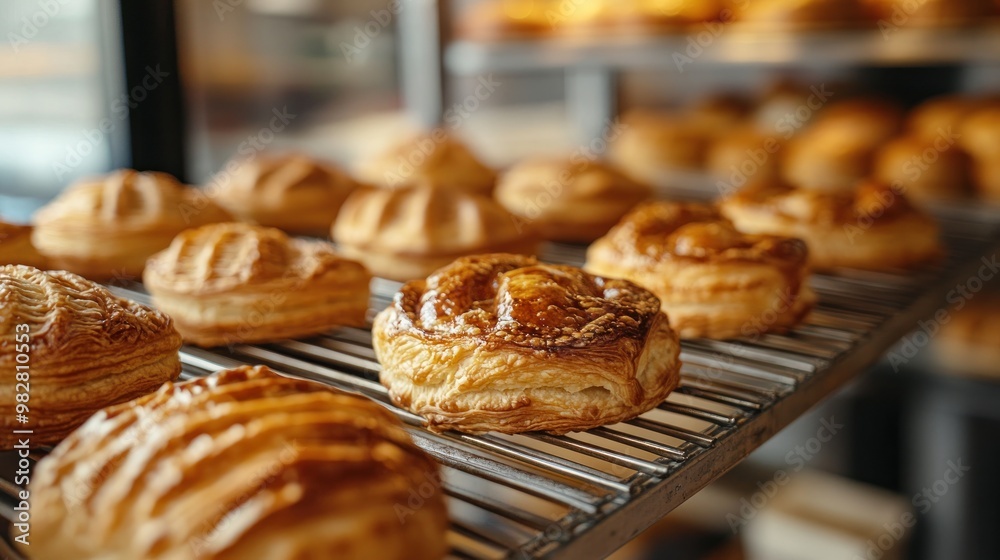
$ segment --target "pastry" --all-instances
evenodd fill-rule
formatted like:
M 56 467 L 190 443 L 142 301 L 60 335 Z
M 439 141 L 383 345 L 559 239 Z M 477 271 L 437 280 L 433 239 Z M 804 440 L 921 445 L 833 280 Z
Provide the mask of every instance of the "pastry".
M 838 101 L 834 101 L 819 110 L 809 127 L 808 132 L 848 138 L 859 144 L 865 144 L 873 149 L 897 135 L 903 125 L 903 110 L 898 103 L 878 97 L 860 96 Z
M 233 163 L 234 172 L 224 186 L 218 190 L 216 201 L 229 212 L 243 220 L 281 229 L 292 234 L 326 237 L 341 205 L 348 195 L 357 185 L 346 173 L 324 163 L 300 154 L 272 155 L 260 154 L 251 159 Z
M 787 29 L 843 26 L 862 23 L 866 18 L 866 13 L 860 0 L 756 0 L 748 2 L 744 0 L 729 0 L 736 18 L 740 21 L 758 28 Z
M 938 138 L 951 139 L 960 132 L 963 120 L 983 104 L 972 98 L 954 95 L 936 97 L 922 103 L 912 110 L 907 118 L 906 127 L 909 132 L 928 141 L 933 141 Z
M 229 216 L 200 192 L 182 185 L 170 175 L 156 172 L 143 173 L 125 169 L 100 178 L 80 182 L 72 186 L 37 213 L 32 241 L 41 253 L 48 258 L 52 267 L 65 269 L 92 279 L 126 278 L 140 275 L 147 258 L 165 247 L 182 230 L 204 224 L 230 220 Z
M 906 195 L 908 199 L 924 204 L 937 200 L 960 198 L 968 193 L 968 174 L 969 162 L 968 157 L 957 145 L 949 144 L 943 139 L 937 141 L 927 140 L 914 136 L 901 136 L 887 143 L 876 155 L 874 176 L 879 180 L 895 187 Z
M 826 270 L 841 267 L 877 270 L 889 270 L 913 266 L 937 258 L 942 254 L 937 225 L 931 217 L 913 208 L 903 195 L 883 183 L 865 180 L 853 193 L 833 194 L 778 185 L 752 185 L 721 201 L 720 206 L 722 214 L 731 220 L 739 230 L 750 233 L 793 236 L 805 240 L 809 248 L 810 265 L 815 269 Z
M 610 160 L 630 175 L 654 185 L 663 183 L 665 174 L 678 170 L 698 170 L 703 166 L 706 153 L 712 139 L 711 132 L 693 121 L 674 115 L 644 111 L 631 111 L 622 118 L 623 130 L 620 137 L 612 143 L 609 152 Z
M 458 22 L 458 34 L 463 37 L 479 41 L 491 41 L 540 37 L 552 33 L 560 19 L 559 2 L 550 0 L 488 0 L 475 3 L 461 17 Z
M 978 160 L 1000 157 L 1000 103 L 990 103 L 984 105 L 968 115 L 962 122 L 959 129 L 959 136 L 958 141 L 966 151 Z
M 834 92 L 826 92 L 826 85 L 814 86 L 812 90 L 802 87 L 792 82 L 783 80 L 772 85 L 764 94 L 758 102 L 751 117 L 754 126 L 763 134 L 772 135 L 779 134 L 783 140 L 787 140 L 805 128 L 818 110 L 822 108 L 827 99 Z
M 238 223 L 222 223 L 184 231 L 163 251 L 150 258 L 143 278 L 156 306 L 173 317 L 184 340 L 202 346 L 258 342 L 312 335 L 343 325 L 364 326 L 368 300 L 370 276 L 361 264 L 339 257 L 329 242 L 290 238 L 277 229 Z
M 508 212 L 491 198 L 440 187 L 421 186 L 404 189 L 363 188 L 356 191 L 346 201 L 333 228 L 332 236 L 344 254 L 363 263 L 376 276 L 402 281 L 422 277 L 464 255 L 491 252 L 504 252 L 534 254 L 538 245 L 538 238 L 530 223 Z
M 103 287 L 74 274 L 63 271 L 44 272 L 28 266 L 0 265 L 0 371 L 5 372 L 5 382 L 0 385 L 0 404 L 7 413 L 0 415 L 0 448 L 9 449 L 18 443 L 18 438 L 27 438 L 33 447 L 55 444 L 102 407 L 132 399 L 150 392 L 179 375 L 181 367 L 178 352 L 182 342 L 169 317 L 142 305 L 114 296 Z M 14 434 L 12 430 L 33 430 L 29 436 Z M 27 423 L 18 421 L 21 414 L 27 417 Z
M 1000 202 L 1000 154 L 994 157 L 982 159 L 974 162 L 972 172 L 974 185 L 978 196 L 986 200 L 996 202 Z
M 588 248 L 586 270 L 595 274 L 628 279 L 650 290 L 659 297 L 664 311 L 681 338 L 707 337 L 720 339 L 758 335 L 764 332 L 782 332 L 798 323 L 813 307 L 815 296 L 807 283 L 807 249 L 802 241 L 784 236 L 741 234 L 711 206 L 658 201 L 641 205 L 628 214 L 615 228 Z
M 0 265 L 13 264 L 19 264 L 38 268 L 43 270 L 48 268 L 48 262 L 37 250 L 31 242 L 32 226 L 9 224 L 11 223 L 0 222 Z
M 722 0 L 612 0 L 608 2 L 617 9 L 614 17 L 615 31 L 621 34 L 640 32 L 660 33 L 681 31 L 688 26 L 718 19 L 722 10 Z
M 493 254 L 461 258 L 423 279 L 406 283 L 388 308 L 376 315 L 373 328 L 373 348 L 382 367 L 380 377 L 394 403 L 424 417 L 432 430 L 456 430 L 471 433 L 545 431 L 556 434 L 582 430 L 630 419 L 658 405 L 679 382 L 679 342 L 654 294 L 627 281 L 593 276 L 573 267 L 541 264 L 533 258 L 507 254 Z
M 509 169 L 499 180 L 495 194 L 497 201 L 513 214 L 532 224 L 545 239 L 572 242 L 589 242 L 606 233 L 632 206 L 652 195 L 651 187 L 630 178 L 611 166 L 585 159 L 575 160 L 536 159 L 522 162 Z
M 704 97 L 689 108 L 685 114 L 691 121 L 716 134 L 727 134 L 734 128 L 742 124 L 750 113 L 750 106 L 743 97 L 733 94 L 722 94 Z
M 157 393 L 99 411 L 36 466 L 29 488 L 32 506 L 31 544 L 23 549 L 35 560 L 184 560 L 287 560 L 311 558 L 436 560 L 445 557 L 448 522 L 437 464 L 413 442 L 392 412 L 369 400 L 313 382 L 282 377 L 262 366 L 245 366 L 189 381 L 164 385 Z
M 993 14 L 995 9 L 990 0 L 922 0 L 915 2 L 904 0 L 865 0 L 882 25 L 890 25 L 896 27 L 937 27 L 968 24 Z
M 780 173 L 781 151 L 785 143 L 780 137 L 763 133 L 752 127 L 736 128 L 728 134 L 721 136 L 713 142 L 708 152 L 706 166 L 708 170 L 716 179 L 728 182 L 723 185 L 734 189 L 747 183 L 764 182 L 772 182 L 778 178 Z
M 357 177 L 362 181 L 379 187 L 398 188 L 419 185 L 436 186 L 488 195 L 492 192 L 496 178 L 496 172 L 480 162 L 467 146 L 439 129 L 431 133 L 418 135 L 399 143 L 377 157 L 362 163 L 357 172 Z
M 976 295 L 975 300 L 961 307 L 950 310 L 950 317 L 941 323 L 941 331 L 935 336 L 931 333 L 933 342 L 932 351 L 941 366 L 938 370 L 942 372 L 986 378 L 1000 379 L 1000 344 L 996 344 L 1000 337 L 1000 294 L 986 292 Z
M 790 140 L 781 160 L 781 177 L 787 183 L 805 189 L 831 193 L 850 193 L 860 181 L 871 173 L 875 147 L 865 139 L 841 129 L 811 130 L 797 136 Z

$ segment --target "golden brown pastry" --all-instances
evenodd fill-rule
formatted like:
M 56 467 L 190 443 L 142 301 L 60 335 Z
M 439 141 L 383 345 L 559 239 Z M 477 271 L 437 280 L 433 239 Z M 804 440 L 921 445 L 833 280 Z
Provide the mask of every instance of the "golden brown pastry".
M 722 0 L 609 0 L 609 4 L 616 8 L 614 19 L 616 32 L 621 34 L 633 32 L 659 33 L 683 30 L 687 26 L 719 18 L 722 7 Z
M 157 307 L 172 316 L 185 341 L 206 347 L 232 343 L 261 342 L 316 334 L 342 325 L 363 326 L 368 303 L 370 274 L 359 263 L 337 256 L 331 243 L 291 238 L 277 229 L 240 223 L 222 223 L 184 231 L 166 249 L 149 260 L 143 279 Z
M 664 183 L 664 174 L 678 170 L 698 170 L 703 166 L 707 150 L 713 137 L 711 131 L 691 120 L 675 115 L 645 111 L 631 111 L 623 117 L 624 131 L 610 146 L 609 159 L 629 175 L 652 184 Z
M 169 317 L 142 305 L 114 296 L 101 286 L 69 272 L 61 271 L 44 272 L 28 266 L 0 265 L 0 370 L 5 372 L 5 382 L 0 384 L 0 404 L 7 413 L 0 415 L 0 448 L 9 449 L 21 438 L 28 438 L 32 447 L 55 444 L 104 406 L 122 402 L 151 392 L 180 373 L 179 349 L 182 343 Z M 28 436 L 11 433 L 21 429 L 34 431 Z M 19 403 L 26 405 L 24 411 L 15 409 Z M 27 422 L 19 422 L 20 413 L 27 418 Z
M 940 372 L 987 378 L 1000 378 L 1000 316 L 1000 294 L 985 292 L 977 295 L 959 308 L 951 310 L 949 319 L 941 325 L 941 329 L 937 336 L 932 336 L 933 343 L 932 350 L 941 365 Z
M 341 205 L 348 195 L 357 185 L 346 173 L 325 163 L 301 154 L 267 155 L 260 154 L 253 158 L 235 163 L 236 172 L 232 174 L 228 183 L 217 191 L 217 202 L 239 219 L 281 229 L 292 234 L 326 237 Z
M 959 141 L 964 149 L 976 159 L 980 161 L 985 159 L 1000 157 L 1000 103 L 989 103 L 984 105 L 968 115 L 961 123 L 959 131 Z
M 509 169 L 499 180 L 495 194 L 497 201 L 513 214 L 535 227 L 545 239 L 570 242 L 589 242 L 604 234 L 634 205 L 652 195 L 652 188 L 632 179 L 611 166 L 588 160 L 535 159 L 522 162 Z
M 53 268 L 62 268 L 92 279 L 137 276 L 141 273 L 147 258 L 168 245 L 173 238 L 184 229 L 205 224 L 230 220 L 229 216 L 200 192 L 182 185 L 170 175 L 156 172 L 143 173 L 125 169 L 100 178 L 82 181 L 72 186 L 37 213 L 33 242 L 40 252 L 48 258 Z
M 627 281 L 593 276 L 573 267 L 540 264 L 533 258 L 504 253 L 461 258 L 424 279 L 406 283 L 388 308 L 377 315 L 373 327 L 373 347 L 382 367 L 380 377 L 395 404 L 424 417 L 433 431 L 450 429 L 474 433 L 492 431 L 511 433 L 546 431 L 557 434 L 583 430 L 632 418 L 658 405 L 679 382 L 679 342 L 654 294 Z
M 551 0 L 485 0 L 473 4 L 458 20 L 458 34 L 463 37 L 479 41 L 494 41 L 498 40 L 532 38 L 548 35 L 559 25 L 559 2 Z
M 870 175 L 876 146 L 852 133 L 839 129 L 810 130 L 797 136 L 790 140 L 781 160 L 781 176 L 784 181 L 801 188 L 826 193 L 850 193 L 861 180 Z
M 833 194 L 776 185 L 756 185 L 745 188 L 720 202 L 720 211 L 742 231 L 750 233 L 793 236 L 805 240 L 809 248 L 810 265 L 815 269 L 826 270 L 841 267 L 877 270 L 887 270 L 913 266 L 939 257 L 943 251 L 938 236 L 938 226 L 931 217 L 913 208 L 902 194 L 893 191 L 890 186 L 874 181 L 864 181 L 853 193 Z
M 839 26 L 862 23 L 865 19 L 866 15 L 860 0 L 756 0 L 748 2 L 740 0 L 729 0 L 738 20 L 754 27 L 782 29 Z
M 729 133 L 721 136 L 711 144 L 707 157 L 707 169 L 717 180 L 726 181 L 728 185 L 739 186 L 747 183 L 772 182 L 779 177 L 784 141 L 778 136 L 763 133 L 752 127 L 741 127 L 733 130 Z
M 746 99 L 736 94 L 719 94 L 704 97 L 697 101 L 685 112 L 685 116 L 712 133 L 719 134 L 727 134 L 734 128 L 741 125 L 750 113 L 750 107 Z
M 493 252 L 535 254 L 538 244 L 538 237 L 531 224 L 511 214 L 491 198 L 440 187 L 422 186 L 406 189 L 363 188 L 354 192 L 345 203 L 333 229 L 332 236 L 344 254 L 363 263 L 376 276 L 403 281 L 422 277 L 464 255 Z
M 937 27 L 967 24 L 992 15 L 995 11 L 991 0 L 922 0 L 918 3 L 910 2 L 906 0 L 866 0 L 874 15 L 888 25 L 900 27 Z
M 32 226 L 18 225 L 4 222 L 0 222 L 0 265 L 13 264 L 19 264 L 34 267 L 44 270 L 49 268 L 47 259 L 40 254 L 31 242 Z
M 650 290 L 659 297 L 664 311 L 682 339 L 704 337 L 721 339 L 784 331 L 798 323 L 812 308 L 816 297 L 807 284 L 807 248 L 799 239 L 766 235 L 741 234 L 713 208 L 705 205 L 658 201 L 641 205 L 627 215 L 609 234 L 593 243 L 587 251 L 586 270 L 595 274 L 628 279 Z
M 925 205 L 936 200 L 960 198 L 968 194 L 968 169 L 970 164 L 968 156 L 956 144 L 949 144 L 944 140 L 930 141 L 914 136 L 901 136 L 886 144 L 877 154 L 875 160 L 875 178 L 900 190 L 911 200 Z
M 480 162 L 469 148 L 438 128 L 434 132 L 415 136 L 399 143 L 377 157 L 362 163 L 357 172 L 357 177 L 364 182 L 384 188 L 399 188 L 420 185 L 427 185 L 488 195 L 492 192 L 496 179 L 496 172 Z
M 762 134 L 777 135 L 786 140 L 805 129 L 817 112 L 834 92 L 827 90 L 825 84 L 808 89 L 788 80 L 782 80 L 773 84 L 761 97 L 752 115 L 753 124 Z
M 311 558 L 437 560 L 446 554 L 447 519 L 438 467 L 410 438 L 392 412 L 369 400 L 313 382 L 282 377 L 262 366 L 244 366 L 192 381 L 166 384 L 156 393 L 98 412 L 37 465 L 29 488 L 32 506 L 31 544 L 23 549 L 35 560 L 189 560 L 287 560 Z M 411 496 L 419 491 L 419 505 Z
M 819 111 L 809 128 L 809 132 L 826 133 L 851 139 L 858 143 L 866 144 L 873 149 L 897 135 L 903 124 L 903 110 L 899 104 L 881 97 L 859 96 L 837 101 L 833 101 Z
M 968 97 L 956 95 L 949 95 L 932 98 L 922 103 L 912 110 L 907 118 L 906 127 L 909 132 L 928 141 L 933 141 L 938 138 L 950 139 L 960 132 L 962 123 L 965 118 L 982 106 L 981 101 Z

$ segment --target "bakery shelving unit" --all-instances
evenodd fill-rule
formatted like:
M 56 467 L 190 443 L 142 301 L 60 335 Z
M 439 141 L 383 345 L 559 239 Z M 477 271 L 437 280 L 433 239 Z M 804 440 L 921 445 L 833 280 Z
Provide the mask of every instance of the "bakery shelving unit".
M 420 418 L 392 406 L 377 379 L 378 367 L 371 346 L 370 330 L 342 328 L 322 336 L 263 345 L 240 345 L 214 350 L 183 348 L 184 379 L 240 364 L 267 364 L 281 372 L 322 382 L 376 399 L 395 412 L 408 426 L 417 443 L 442 463 L 452 522 L 450 539 L 453 558 L 592 558 L 612 552 L 741 461 L 744 457 L 827 395 L 863 371 L 924 317 L 943 305 L 946 292 L 975 272 L 982 256 L 995 254 L 1000 227 L 996 222 L 943 218 L 948 259 L 915 272 L 893 274 L 852 271 L 816 276 L 811 281 L 821 300 L 805 325 L 786 334 L 727 341 L 695 340 L 683 343 L 682 386 L 656 409 L 628 422 L 560 437 L 535 432 L 516 436 L 433 433 L 422 427 Z M 580 264 L 584 255 L 580 246 L 550 245 L 543 256 L 546 261 Z M 378 280 L 374 283 L 371 312 L 385 307 L 399 284 Z M 10 481 L 0 481 L 0 513 L 10 519 L 12 494 L 19 489 Z M 126 297 L 149 302 L 141 284 L 112 288 Z M 14 558 L 12 550 L 0 552 Z

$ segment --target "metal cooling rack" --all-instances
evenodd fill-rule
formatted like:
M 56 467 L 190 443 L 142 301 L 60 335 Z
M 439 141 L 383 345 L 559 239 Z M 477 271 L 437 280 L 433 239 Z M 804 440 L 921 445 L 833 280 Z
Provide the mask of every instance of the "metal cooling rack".
M 694 340 L 683 343 L 682 385 L 657 408 L 628 422 L 559 437 L 537 433 L 509 436 L 494 434 L 475 436 L 453 433 L 434 434 L 421 427 L 421 418 L 389 405 L 385 389 L 379 383 L 369 330 L 345 328 L 318 337 L 261 345 L 242 345 L 209 351 L 186 346 L 181 353 L 185 379 L 239 364 L 266 364 L 277 370 L 368 396 L 391 408 L 407 425 L 416 442 L 442 464 L 452 523 L 449 539 L 453 558 L 595 558 L 611 553 L 738 463 L 744 457 L 823 398 L 872 364 L 919 320 L 945 304 L 944 294 L 978 267 L 979 258 L 996 250 L 997 228 L 981 222 L 946 220 L 944 225 L 950 257 L 945 262 L 918 271 L 896 274 L 850 271 L 813 277 L 812 284 L 821 299 L 806 323 L 785 335 L 766 335 L 754 340 Z M 547 261 L 580 265 L 583 255 L 582 247 L 551 245 L 543 257 Z M 377 280 L 373 285 L 372 311 L 385 307 L 399 284 Z M 115 290 L 138 301 L 149 301 L 140 285 Z M 0 498 L 18 489 L 8 481 L 0 481 Z M 9 504 L 0 499 L 0 514 L 11 514 Z

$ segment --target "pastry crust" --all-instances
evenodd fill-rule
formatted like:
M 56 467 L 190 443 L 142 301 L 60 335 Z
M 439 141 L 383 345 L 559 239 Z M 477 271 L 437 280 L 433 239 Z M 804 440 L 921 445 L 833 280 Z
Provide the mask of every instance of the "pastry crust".
M 382 366 L 380 377 L 394 403 L 425 417 L 431 430 L 452 429 L 470 433 L 544 431 L 557 434 L 588 429 L 632 418 L 658 405 L 679 382 L 679 342 L 653 294 L 625 280 L 596 277 L 572 267 L 540 264 L 532 257 L 497 254 L 462 258 L 425 279 L 406 283 L 388 308 L 377 315 L 373 328 L 373 347 Z
M 0 221 L 0 265 L 17 264 L 28 266 L 44 270 L 49 268 L 47 259 L 40 254 L 31 242 L 31 236 L 33 230 L 32 226 L 12 224 Z
M 968 194 L 970 160 L 967 155 L 956 145 L 946 143 L 947 139 L 942 139 L 937 142 L 914 136 L 901 136 L 886 144 L 876 155 L 874 178 L 895 187 L 906 194 L 907 198 L 924 205 L 937 200 L 961 198 Z
M 982 102 L 972 98 L 956 95 L 949 95 L 936 97 L 923 102 L 912 110 L 907 117 L 906 127 L 909 132 L 928 141 L 933 141 L 939 137 L 950 138 L 961 131 L 961 126 L 965 118 L 982 106 Z
M 630 175 L 651 184 L 661 184 L 664 180 L 664 174 L 678 170 L 697 170 L 703 166 L 707 150 L 713 137 L 710 131 L 705 126 L 679 116 L 647 111 L 631 111 L 623 117 L 624 131 L 610 146 L 609 159 Z
M 1000 157 L 1000 103 L 994 102 L 983 106 L 966 116 L 960 126 L 959 142 L 966 151 L 978 160 Z
M 9 412 L 0 416 L 0 447 L 8 449 L 18 442 L 14 429 L 34 430 L 29 440 L 33 446 L 54 445 L 102 407 L 126 401 L 151 392 L 180 373 L 179 351 L 181 340 L 168 316 L 137 303 L 116 297 L 101 286 L 66 271 L 45 272 L 26 266 L 8 265 L 0 267 L 0 368 L 7 373 L 10 382 L 0 383 L 0 405 Z M 27 424 L 15 423 L 16 394 L 26 392 L 30 388 Z M 16 373 L 27 371 L 27 377 L 16 379 L 27 384 L 20 388 L 15 383 Z
M 36 226 L 32 239 L 39 251 L 49 259 L 53 268 L 62 268 L 92 279 L 127 278 L 140 275 L 148 257 L 165 248 L 178 233 L 190 227 L 229 220 L 230 216 L 199 191 L 183 186 L 169 174 L 123 169 L 104 177 L 80 182 L 72 186 L 36 214 Z
M 779 177 L 781 166 L 781 153 L 784 143 L 778 136 L 765 134 L 752 127 L 744 127 L 733 130 L 729 133 L 718 138 L 710 147 L 707 158 L 707 169 L 717 180 L 728 181 L 728 185 L 741 185 L 745 183 L 772 182 Z
M 784 331 L 798 323 L 813 307 L 815 296 L 807 283 L 807 249 L 801 240 L 786 237 L 741 234 L 710 206 L 659 201 L 642 204 L 626 216 L 609 234 L 595 242 L 587 251 L 586 270 L 592 273 L 628 279 L 650 290 L 659 297 L 664 311 L 682 338 L 707 337 L 721 339 Z
M 167 249 L 149 259 L 144 279 L 156 306 L 173 317 L 185 341 L 206 347 L 225 344 L 260 342 L 311 335 L 344 325 L 363 326 L 368 303 L 370 276 L 361 264 L 338 256 L 331 243 L 291 238 L 277 229 L 238 223 L 224 223 L 183 231 Z
M 499 180 L 495 195 L 497 201 L 513 214 L 532 224 L 545 239 L 570 242 L 589 242 L 606 233 L 631 207 L 652 195 L 652 187 L 634 180 L 612 167 L 590 160 L 535 159 L 522 162 L 509 169 Z
M 418 135 L 402 141 L 378 156 L 365 162 L 358 168 L 356 176 L 365 183 L 386 188 L 402 188 L 414 186 L 433 186 L 488 195 L 492 192 L 496 179 L 496 172 L 480 162 L 470 149 L 463 143 L 438 129 L 431 133 Z
M 914 266 L 941 257 L 943 249 L 938 237 L 939 228 L 930 216 L 913 208 L 902 194 L 880 182 L 866 181 L 854 193 L 837 195 L 777 185 L 756 185 L 745 188 L 720 202 L 721 212 L 741 230 L 750 233 L 794 236 L 805 240 L 809 248 L 810 265 L 815 269 L 828 270 L 841 267 L 877 270 L 889 270 Z
M 929 333 L 933 341 L 932 350 L 944 373 L 953 373 L 993 379 L 1000 378 L 1000 298 L 1000 294 L 995 292 L 977 295 L 974 302 L 952 312 L 947 322 L 943 323 L 939 334 Z
M 420 186 L 406 189 L 363 188 L 353 193 L 345 203 L 333 229 L 332 236 L 344 254 L 361 262 L 376 276 L 403 281 L 425 276 L 460 256 L 479 253 L 500 252 L 534 254 L 538 245 L 538 238 L 530 223 L 511 214 L 491 198 L 440 187 Z
M 218 191 L 217 202 L 236 217 L 265 226 L 275 227 L 293 234 L 326 237 L 343 201 L 357 185 L 346 173 L 325 163 L 301 154 L 266 155 L 260 154 L 251 159 L 234 163 L 236 171 L 225 186 Z
M 30 486 L 33 510 L 31 546 L 24 549 L 35 559 L 173 560 L 300 559 L 305 558 L 437 560 L 447 552 L 445 536 L 448 525 L 438 466 L 414 444 L 395 415 L 374 402 L 312 382 L 282 377 L 261 366 L 245 366 L 191 381 L 167 384 L 154 394 L 99 412 L 37 465 Z M 411 497 L 419 492 L 419 506 Z

